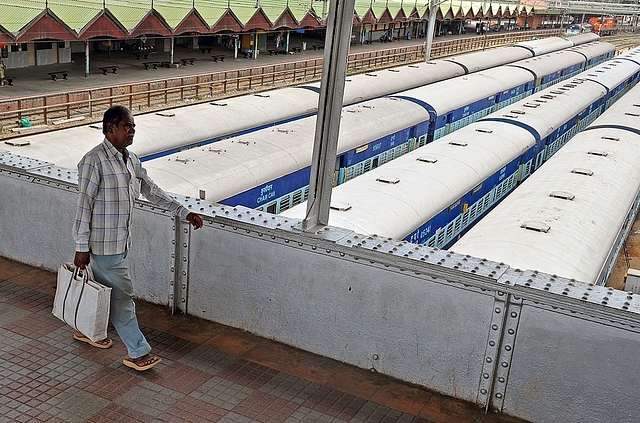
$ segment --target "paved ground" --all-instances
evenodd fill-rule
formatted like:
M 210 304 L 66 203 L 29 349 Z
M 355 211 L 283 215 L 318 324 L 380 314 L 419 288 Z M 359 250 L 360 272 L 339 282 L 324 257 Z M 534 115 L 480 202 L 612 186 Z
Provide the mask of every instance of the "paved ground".
M 85 77 L 85 54 L 73 54 L 71 63 L 59 64 L 7 70 L 6 75 L 13 78 L 13 86 L 0 86 L 0 98 L 18 98 L 52 92 L 60 92 L 90 87 L 121 84 L 125 82 L 150 81 L 170 77 L 191 75 L 200 73 L 230 69 L 242 69 L 253 66 L 307 59 L 322 56 L 323 50 L 312 50 L 312 44 L 324 44 L 319 40 L 306 39 L 308 50 L 294 54 L 278 55 L 260 54 L 257 59 L 245 59 L 243 55 L 234 59 L 233 50 L 218 48 L 204 54 L 198 49 L 194 50 L 177 47 L 174 52 L 174 63 L 180 63 L 180 59 L 192 57 L 196 59 L 195 64 L 171 68 L 145 69 L 143 63 L 147 61 L 170 61 L 170 53 L 158 52 L 157 56 L 138 60 L 132 51 L 90 52 L 90 72 Z M 355 52 L 424 44 L 425 39 L 411 40 L 404 39 L 389 43 L 377 42 L 371 45 L 353 45 L 350 52 Z M 68 71 L 68 79 L 64 81 L 59 74 L 55 82 L 47 73 L 55 71 Z M 118 66 L 117 73 L 102 74 L 100 67 L 112 65 Z M 300 47 L 303 40 L 292 35 L 290 45 Z M 225 55 L 224 61 L 213 61 L 211 55 Z M 454 38 L 454 36 L 437 37 L 436 42 Z
M 115 342 L 111 349 L 101 350 L 72 339 L 73 330 L 51 314 L 56 274 L 0 258 L 0 422 L 290 422 L 411 422 L 522 423 L 518 420 L 484 412 L 473 405 L 271 341 L 228 327 L 183 315 L 171 316 L 164 307 L 138 302 L 138 314 L 143 331 L 162 362 L 147 372 L 138 372 L 121 364 L 126 350 L 111 327 L 109 333 Z

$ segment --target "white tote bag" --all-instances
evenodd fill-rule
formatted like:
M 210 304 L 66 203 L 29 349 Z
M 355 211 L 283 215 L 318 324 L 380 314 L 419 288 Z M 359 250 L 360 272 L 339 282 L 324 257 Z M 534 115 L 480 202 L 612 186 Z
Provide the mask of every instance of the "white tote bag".
M 88 265 L 84 271 L 70 263 L 62 263 L 59 268 L 57 278 L 57 286 L 52 313 L 61 320 L 80 332 L 85 336 L 95 342 L 107 338 L 107 329 L 109 318 L 111 288 L 94 281 L 93 276 Z

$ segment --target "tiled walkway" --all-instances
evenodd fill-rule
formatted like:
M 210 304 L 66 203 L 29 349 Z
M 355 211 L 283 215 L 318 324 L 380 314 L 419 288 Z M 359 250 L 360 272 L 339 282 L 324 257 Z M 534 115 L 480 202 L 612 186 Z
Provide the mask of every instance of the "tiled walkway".
M 475 406 L 249 334 L 239 330 L 187 316 L 171 316 L 164 307 L 137 302 L 140 324 L 154 350 L 164 361 L 151 370 L 139 373 L 122 365 L 126 350 L 113 330 L 109 332 L 115 343 L 110 349 L 100 350 L 72 339 L 73 330 L 51 315 L 56 276 L 52 273 L 0 258 L 0 422 L 357 422 L 420 422 L 523 423 L 518 420 L 494 414 L 486 414 Z

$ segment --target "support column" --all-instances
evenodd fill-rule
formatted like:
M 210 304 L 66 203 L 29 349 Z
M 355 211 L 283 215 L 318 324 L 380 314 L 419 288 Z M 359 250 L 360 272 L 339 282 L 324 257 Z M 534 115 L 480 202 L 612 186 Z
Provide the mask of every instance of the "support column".
M 89 55 L 89 40 L 85 40 L 85 77 L 88 77 L 89 73 L 90 66 Z
M 311 172 L 309 195 L 307 203 L 307 214 L 302 223 L 302 229 L 306 231 L 314 231 L 317 227 L 327 225 L 328 221 L 339 130 L 342 107 L 348 55 L 353 19 L 355 0 L 339 0 L 330 2 L 325 40 L 323 72 L 321 82 Z

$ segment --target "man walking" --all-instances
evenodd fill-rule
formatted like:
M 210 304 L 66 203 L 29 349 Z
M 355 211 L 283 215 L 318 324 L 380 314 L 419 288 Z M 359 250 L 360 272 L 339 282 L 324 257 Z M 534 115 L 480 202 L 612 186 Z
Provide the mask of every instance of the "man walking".
M 125 259 L 131 244 L 131 234 L 130 227 L 134 203 L 141 194 L 154 204 L 165 208 L 190 222 L 196 230 L 204 225 L 200 215 L 191 212 L 163 191 L 150 179 L 137 156 L 125 148 L 133 143 L 135 124 L 131 112 L 123 106 L 113 106 L 105 112 L 103 119 L 104 140 L 85 155 L 78 164 L 78 182 L 79 196 L 73 231 L 76 248 L 74 263 L 77 267 L 84 268 L 90 263 L 95 280 L 112 288 L 110 319 L 128 351 L 128 357 L 123 360 L 123 364 L 140 371 L 147 370 L 159 363 L 161 359 L 149 354 L 151 348 L 138 326 L 133 297 L 133 285 Z M 99 348 L 108 348 L 113 344 L 111 339 L 94 342 L 77 331 L 73 338 Z

